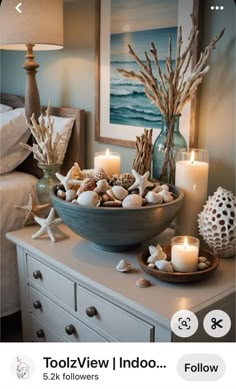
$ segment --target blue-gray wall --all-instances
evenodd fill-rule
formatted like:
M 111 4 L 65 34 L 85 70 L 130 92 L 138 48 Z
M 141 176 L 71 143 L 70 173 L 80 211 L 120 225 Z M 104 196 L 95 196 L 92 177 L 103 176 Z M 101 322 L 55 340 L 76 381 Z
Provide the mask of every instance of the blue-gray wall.
M 209 61 L 211 69 L 205 78 L 199 92 L 198 147 L 208 149 L 210 153 L 209 195 L 213 193 L 219 185 L 235 192 L 235 6 L 233 0 L 224 1 L 224 11 L 211 11 L 210 6 L 217 2 L 205 0 L 200 0 L 200 24 L 201 28 L 200 41 L 200 47 L 204 47 L 225 26 L 226 31 Z M 93 156 L 95 151 L 104 150 L 106 145 L 95 141 L 95 82 L 96 72 L 95 59 L 96 55 L 95 50 L 96 35 L 95 30 L 95 0 L 66 0 L 64 8 L 64 17 L 65 45 L 63 50 L 48 52 L 36 52 L 36 59 L 40 65 L 37 76 L 37 80 L 42 104 L 47 104 L 49 98 L 54 106 L 64 106 L 79 107 L 86 110 L 86 151 L 87 167 L 93 167 Z M 25 77 L 22 67 L 24 60 L 24 52 L 1 51 L 1 92 L 24 95 Z M 109 146 L 110 149 L 121 153 L 122 171 L 130 171 L 134 158 L 135 150 L 124 147 Z

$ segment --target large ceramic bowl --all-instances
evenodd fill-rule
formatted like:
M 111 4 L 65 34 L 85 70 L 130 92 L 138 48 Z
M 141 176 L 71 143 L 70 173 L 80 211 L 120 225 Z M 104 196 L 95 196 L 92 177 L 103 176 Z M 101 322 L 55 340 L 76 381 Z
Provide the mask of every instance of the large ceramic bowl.
M 51 191 L 51 197 L 52 203 L 58 214 L 69 228 L 77 234 L 93 243 L 97 248 L 108 251 L 121 251 L 129 249 L 142 243 L 156 236 L 166 229 L 171 223 L 180 209 L 184 195 L 180 189 L 174 186 L 169 185 L 171 191 L 178 197 L 171 202 L 158 205 L 145 206 L 137 208 L 132 208 L 90 207 L 71 203 L 61 199 L 55 195 L 57 186 L 54 186 Z

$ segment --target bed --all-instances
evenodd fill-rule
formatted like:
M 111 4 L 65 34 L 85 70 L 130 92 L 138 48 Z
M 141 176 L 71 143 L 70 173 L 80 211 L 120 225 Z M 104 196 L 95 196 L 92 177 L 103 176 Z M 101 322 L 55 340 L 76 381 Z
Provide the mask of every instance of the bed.
M 24 161 L 11 170 L 11 168 L 4 170 L 0 177 L 0 199 L 1 213 L 0 224 L 1 228 L 0 255 L 1 283 L 1 306 L 0 317 L 10 315 L 20 310 L 19 289 L 18 282 L 16 252 L 15 245 L 8 241 L 5 236 L 8 231 L 12 231 L 21 228 L 23 223 L 24 215 L 16 209 L 16 206 L 22 206 L 28 204 L 29 193 L 36 195 L 35 189 L 36 183 L 41 173 L 37 166 L 37 161 L 34 160 L 31 153 Z M 58 120 L 68 118 L 68 122 L 72 119 L 70 138 L 67 146 L 65 156 L 61 170 L 61 174 L 65 174 L 70 169 L 74 162 L 78 162 L 81 168 L 85 168 L 85 111 L 80 109 L 70 108 L 58 108 L 52 107 L 50 114 L 55 116 Z M 16 112 L 24 109 L 24 97 L 7 94 L 0 94 L 0 102 L 3 108 L 10 107 Z M 3 142 L 8 143 L 9 135 L 7 139 Z M 46 107 L 42 107 L 42 111 L 45 111 Z

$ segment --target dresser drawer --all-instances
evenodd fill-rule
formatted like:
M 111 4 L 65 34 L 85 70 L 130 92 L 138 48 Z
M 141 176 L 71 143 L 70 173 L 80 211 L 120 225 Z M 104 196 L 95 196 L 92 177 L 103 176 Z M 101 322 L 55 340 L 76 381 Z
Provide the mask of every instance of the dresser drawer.
M 64 342 L 64 340 L 57 335 L 54 331 L 47 327 L 47 325 L 31 314 L 30 317 L 31 321 L 32 339 L 35 342 Z
M 113 304 L 95 294 L 80 286 L 77 286 L 77 312 L 85 317 L 92 323 L 106 332 L 118 341 L 131 342 L 149 342 L 153 341 L 154 335 L 154 326 L 153 326 Z
M 29 255 L 27 255 L 27 274 L 28 278 L 39 286 L 47 291 L 52 295 L 57 298 L 61 301 L 67 306 L 75 310 L 75 283 L 71 280 L 48 267 L 43 264 Z
M 105 342 L 105 339 L 71 315 L 37 290 L 30 286 L 29 287 L 29 299 L 30 311 L 41 320 L 43 321 L 54 331 L 69 342 Z

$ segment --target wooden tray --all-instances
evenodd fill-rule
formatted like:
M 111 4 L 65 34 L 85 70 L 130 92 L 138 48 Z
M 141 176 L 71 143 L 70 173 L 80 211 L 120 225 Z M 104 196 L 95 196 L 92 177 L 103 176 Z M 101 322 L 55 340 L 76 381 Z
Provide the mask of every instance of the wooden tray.
M 173 273 L 161 271 L 156 268 L 151 268 L 147 266 L 146 260 L 150 255 L 148 249 L 139 255 L 138 259 L 140 267 L 147 273 L 156 278 L 162 281 L 174 283 L 185 283 L 196 282 L 201 281 L 210 276 L 218 267 L 220 262 L 219 258 L 215 256 L 209 252 L 205 250 L 200 249 L 199 256 L 204 256 L 211 262 L 211 266 L 208 268 L 203 270 L 199 270 L 195 272 L 184 273 L 182 272 L 173 272 Z M 162 247 L 163 251 L 167 254 L 167 260 L 170 261 L 171 253 L 171 245 L 163 245 Z

